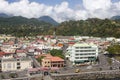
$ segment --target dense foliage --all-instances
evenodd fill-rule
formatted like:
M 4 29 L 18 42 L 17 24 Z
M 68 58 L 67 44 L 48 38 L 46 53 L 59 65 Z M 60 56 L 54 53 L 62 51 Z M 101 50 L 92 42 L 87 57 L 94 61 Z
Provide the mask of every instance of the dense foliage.
M 120 45 L 119 44 L 115 44 L 110 46 L 109 46 L 107 50 L 109 53 L 110 54 L 116 55 L 120 54 Z
M 40 34 L 45 34 L 43 32 L 47 33 L 45 32 L 48 31 L 49 27 L 53 26 L 52 25 L 43 21 L 40 21 L 36 19 L 32 18 L 33 19 L 28 19 L 23 17 L 17 16 L 19 17 L 10 17 L 8 18 L 0 17 L 0 34 L 11 34 L 11 35 L 19 37 L 20 36 L 34 36 Z
M 9 18 L 0 17 L 0 34 L 11 34 L 11 35 L 19 37 L 20 36 L 34 36 L 40 34 L 49 34 L 47 35 L 53 34 L 53 33 L 55 30 L 57 35 L 70 36 L 76 35 L 83 36 L 87 36 L 104 37 L 119 37 L 120 33 L 120 22 L 119 18 L 118 20 L 112 20 L 108 19 L 100 20 L 102 19 L 93 18 L 85 20 L 74 21 L 70 20 L 72 21 L 66 21 L 58 25 L 58 27 L 52 27 L 54 26 L 50 24 L 43 21 L 37 20 L 39 19 L 31 18 L 33 19 L 28 19 L 23 17 L 19 17 L 20 16 L 16 17 L 7 17 Z
M 60 24 L 56 29 L 56 34 L 59 35 L 71 36 L 73 35 L 88 36 L 103 37 L 112 37 L 110 36 L 116 37 L 120 37 L 120 20 L 115 20 L 117 21 L 113 20 L 105 19 L 103 20 L 95 18 L 90 19 L 77 21 L 67 21 Z M 54 30 L 54 29 L 52 29 L 48 31 L 50 32 L 48 33 L 52 33 Z
M 64 59 L 63 51 L 61 50 L 54 49 L 50 51 L 50 54 L 53 56 L 57 56 Z

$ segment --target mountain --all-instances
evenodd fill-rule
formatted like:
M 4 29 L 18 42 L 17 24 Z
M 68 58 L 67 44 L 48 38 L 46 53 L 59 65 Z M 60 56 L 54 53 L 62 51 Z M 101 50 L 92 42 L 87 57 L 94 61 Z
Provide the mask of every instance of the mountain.
M 120 38 L 120 21 L 118 20 L 104 19 L 90 18 L 92 19 L 82 20 L 74 21 L 70 20 L 72 21 L 67 21 L 63 22 L 59 25 L 58 26 L 57 28 L 56 26 L 56 35 L 71 36 L 87 36 L 102 37 L 115 37 Z M 53 30 L 49 30 L 48 33 L 51 34 L 54 32 L 54 28 Z
M 13 16 L 15 17 L 10 17 L 6 18 L 2 17 L 0 19 L 0 34 L 10 34 L 16 36 L 30 36 L 28 35 L 33 36 L 34 36 L 38 34 L 45 34 L 42 32 L 47 31 L 48 31 L 51 26 L 54 26 L 52 24 L 44 22 L 45 21 L 39 21 L 38 19 L 32 18 L 30 19 L 19 16 Z
M 39 18 L 40 21 L 44 21 L 48 23 L 50 23 L 56 26 L 59 24 L 59 23 L 55 21 L 55 20 L 48 16 L 43 16 Z
M 7 18 L 12 16 L 2 13 L 0 13 L 0 17 L 2 17 Z
M 120 16 L 114 16 L 110 19 L 115 20 L 120 20 Z
M 38 19 L 38 20 L 46 22 L 51 24 L 55 26 L 57 26 L 59 23 L 55 21 L 55 20 L 48 16 L 43 16 L 39 18 Z M 0 13 L 0 17 L 6 18 L 13 17 L 18 17 L 16 16 L 8 15 L 4 13 Z

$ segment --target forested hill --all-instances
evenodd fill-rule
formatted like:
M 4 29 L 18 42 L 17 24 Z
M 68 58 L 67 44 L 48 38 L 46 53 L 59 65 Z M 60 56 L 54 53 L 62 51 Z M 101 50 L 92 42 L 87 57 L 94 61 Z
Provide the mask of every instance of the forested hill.
M 82 20 L 76 21 L 67 21 L 60 24 L 56 29 L 56 34 L 59 35 L 68 35 L 66 36 L 71 35 L 76 35 L 85 36 L 89 36 L 104 37 L 109 37 L 113 36 L 116 37 L 120 37 L 120 21 L 118 20 L 114 20 L 116 21 L 112 20 L 106 19 L 103 20 L 95 18 L 91 18 L 93 19 Z M 53 30 L 49 30 L 49 33 L 53 32 L 51 31 Z
M 53 34 L 54 30 L 56 30 L 56 34 L 58 35 L 73 36 L 71 35 L 87 36 L 105 37 L 120 37 L 120 20 L 114 20 L 106 19 L 102 20 L 102 19 L 93 18 L 85 20 L 73 21 L 67 21 L 62 23 L 57 26 L 59 27 L 53 27 L 53 25 L 46 22 L 42 21 L 39 20 L 34 18 L 30 19 L 28 19 L 23 17 L 17 16 L 19 17 L 7 17 L 9 18 L 0 17 L 0 34 L 11 34 L 15 36 L 34 36 L 40 34 Z
M 39 20 L 34 18 L 30 19 L 25 18 L 20 16 L 16 17 L 10 17 L 6 18 L 4 17 L 0 17 L 0 34 L 11 34 L 15 36 L 30 36 L 28 35 L 33 36 L 39 34 L 44 34 L 42 33 L 48 31 L 49 28 L 53 26 L 53 25 L 50 24 L 43 21 L 39 21 Z

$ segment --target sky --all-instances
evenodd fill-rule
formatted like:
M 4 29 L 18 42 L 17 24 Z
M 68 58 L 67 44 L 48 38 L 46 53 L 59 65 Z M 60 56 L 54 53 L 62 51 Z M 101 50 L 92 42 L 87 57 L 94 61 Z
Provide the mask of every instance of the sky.
M 18 16 L 22 16 L 28 18 L 38 18 L 42 16 L 49 16 L 56 20 L 57 22 L 61 22 L 71 20 L 84 20 L 88 18 L 101 18 L 99 19 L 111 18 L 113 16 L 120 15 L 120 0 L 0 0 L 0 13 L 4 13 L 10 15 Z

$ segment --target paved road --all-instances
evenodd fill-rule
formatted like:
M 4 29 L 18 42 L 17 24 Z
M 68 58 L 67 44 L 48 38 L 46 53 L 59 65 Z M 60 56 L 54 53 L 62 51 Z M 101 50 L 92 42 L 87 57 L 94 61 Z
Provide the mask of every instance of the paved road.
M 33 64 L 35 68 L 40 67 L 41 67 L 39 62 L 33 57 L 31 57 L 33 61 Z
M 46 76 L 42 79 L 47 80 L 53 80 L 49 75 L 47 76 Z
M 108 70 L 110 66 L 110 63 L 109 65 L 107 58 L 109 57 L 107 57 L 103 54 L 99 54 L 98 57 L 99 61 L 98 64 L 94 65 L 93 66 L 93 67 L 98 68 L 102 68 L 102 70 Z

